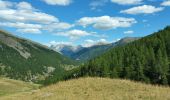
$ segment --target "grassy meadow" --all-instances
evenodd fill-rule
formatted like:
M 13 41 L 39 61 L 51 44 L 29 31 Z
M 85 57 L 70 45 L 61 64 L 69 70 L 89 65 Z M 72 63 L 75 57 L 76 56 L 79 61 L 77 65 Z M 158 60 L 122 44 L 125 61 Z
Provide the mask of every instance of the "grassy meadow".
M 1 97 L 6 96 L 7 96 L 19 93 L 28 92 L 32 90 L 38 89 L 39 87 L 39 85 L 29 83 L 21 81 L 14 80 L 5 78 L 1 78 L 0 76 L 0 100 L 1 100 Z
M 102 78 L 79 78 L 81 79 L 77 79 L 61 82 L 60 82 L 56 84 L 41 88 L 42 89 L 33 90 L 29 89 L 29 92 L 19 92 L 14 94 L 1 97 L 0 99 L 5 100 L 170 100 L 170 88 L 168 87 L 157 86 L 149 85 L 141 83 L 134 82 L 127 80 L 112 79 Z M 17 87 L 19 88 L 15 88 L 16 90 L 21 87 Z

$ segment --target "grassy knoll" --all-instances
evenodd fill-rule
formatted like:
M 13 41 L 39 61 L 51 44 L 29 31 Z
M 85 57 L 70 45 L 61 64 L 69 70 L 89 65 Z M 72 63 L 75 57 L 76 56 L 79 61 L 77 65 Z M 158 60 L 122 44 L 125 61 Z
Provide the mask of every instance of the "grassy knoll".
M 157 86 L 149 85 L 141 83 L 134 82 L 127 80 L 112 79 L 102 78 L 79 78 L 81 79 L 76 79 L 58 83 L 50 86 L 45 87 L 41 89 L 27 93 L 19 93 L 14 95 L 6 96 L 1 99 L 5 100 L 53 100 L 170 100 L 170 88 L 168 87 Z

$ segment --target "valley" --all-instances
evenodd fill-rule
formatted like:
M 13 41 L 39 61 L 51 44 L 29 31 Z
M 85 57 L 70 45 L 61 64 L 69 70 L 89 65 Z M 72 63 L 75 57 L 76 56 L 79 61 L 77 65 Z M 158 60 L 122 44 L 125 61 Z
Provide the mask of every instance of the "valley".
M 90 48 L 84 48 L 85 52 L 104 52 L 99 55 L 95 57 L 90 59 L 83 63 L 78 62 L 49 48 L 31 41 L 10 35 L 9 33 L 0 30 L 0 43 L 1 47 L 0 58 L 0 73 L 3 78 L 0 78 L 0 99 L 5 100 L 39 100 L 37 99 L 46 100 L 86 100 L 84 99 L 93 100 L 97 99 L 100 100 L 110 100 L 114 99 L 119 100 L 139 100 L 137 99 L 146 100 L 158 100 L 162 99 L 166 100 L 170 99 L 169 95 L 170 91 L 169 86 L 169 70 L 170 45 L 169 38 L 170 27 L 166 27 L 166 28 L 160 31 L 139 39 L 133 39 L 129 38 L 123 39 L 111 45 L 115 46 L 109 46 L 112 44 L 95 46 Z M 148 65 L 146 64 L 155 64 L 153 65 Z M 128 51 L 128 55 L 126 52 L 123 51 Z M 149 53 L 144 53 L 146 51 Z M 11 60 L 14 58 L 16 60 Z M 154 84 L 156 85 L 149 85 Z
M 170 100 L 170 22 L 169 18 L 170 6 L 170 0 L 0 0 L 0 100 Z
M 137 37 L 126 37 L 124 38 L 123 38 L 118 41 L 112 43 L 108 43 L 106 44 L 99 43 L 95 45 L 93 45 L 89 47 L 85 47 L 78 45 L 80 46 L 74 46 L 66 44 L 63 44 L 51 45 L 50 48 L 58 52 L 59 52 L 64 55 L 71 58 L 72 59 L 76 60 L 83 63 L 84 62 L 86 62 L 100 55 L 97 54 L 103 55 L 102 54 L 106 52 L 112 48 L 119 46 L 122 46 L 132 42 L 141 38 Z

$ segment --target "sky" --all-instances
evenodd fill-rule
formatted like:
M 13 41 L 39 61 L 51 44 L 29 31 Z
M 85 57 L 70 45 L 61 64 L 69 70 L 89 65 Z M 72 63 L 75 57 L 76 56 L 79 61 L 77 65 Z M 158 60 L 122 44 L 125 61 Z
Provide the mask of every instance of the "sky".
M 87 47 L 94 45 L 98 43 L 109 43 L 114 42 L 122 38 L 127 37 L 141 37 L 146 36 L 164 28 L 170 24 L 170 0 L 0 0 L 0 29 L 5 30 L 11 33 L 20 37 L 32 40 L 48 46 L 53 45 L 61 44 L 78 45 L 82 45 Z

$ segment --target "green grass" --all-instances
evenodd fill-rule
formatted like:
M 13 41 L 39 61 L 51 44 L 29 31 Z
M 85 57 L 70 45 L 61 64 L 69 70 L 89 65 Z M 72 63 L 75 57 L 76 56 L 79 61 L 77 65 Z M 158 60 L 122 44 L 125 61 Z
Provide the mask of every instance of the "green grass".
M 157 86 L 149 85 L 141 83 L 139 83 L 127 80 L 112 79 L 102 78 L 79 78 L 81 79 L 76 79 L 62 82 L 49 86 L 40 89 L 35 91 L 31 91 L 26 93 L 20 93 L 6 96 L 0 99 L 5 100 L 53 100 L 170 100 L 170 89 L 169 87 Z
M 5 78 L 1 78 L 0 76 L 0 97 L 7 96 L 13 94 L 19 93 L 23 92 L 21 93 L 33 90 L 38 89 L 39 85 L 34 84 L 30 83 L 28 83 L 20 81 L 9 79 Z

